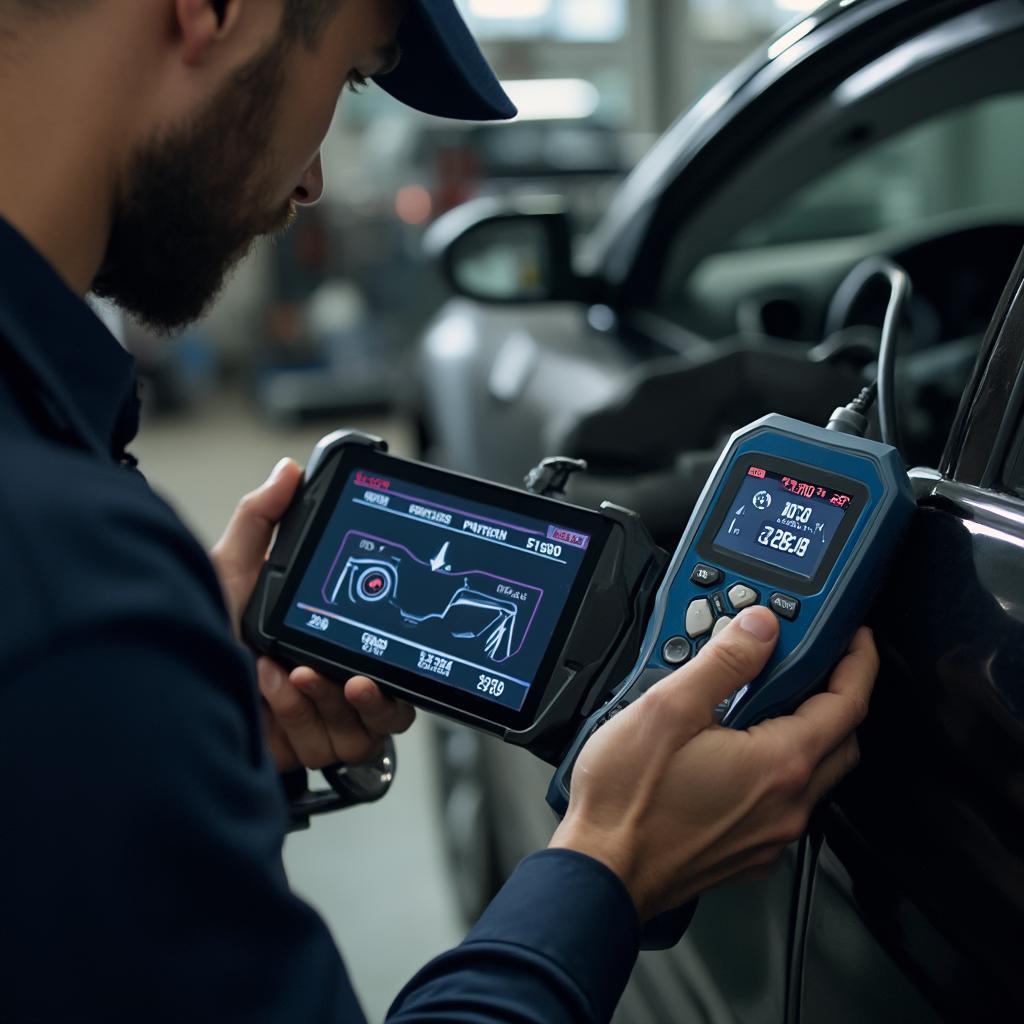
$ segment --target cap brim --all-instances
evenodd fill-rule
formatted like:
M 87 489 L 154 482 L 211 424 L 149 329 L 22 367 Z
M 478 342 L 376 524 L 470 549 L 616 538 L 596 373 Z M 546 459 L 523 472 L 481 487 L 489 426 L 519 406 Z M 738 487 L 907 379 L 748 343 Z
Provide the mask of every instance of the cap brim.
M 403 56 L 393 72 L 375 77 L 377 84 L 400 102 L 424 113 L 447 118 L 478 121 L 511 119 L 517 115 L 517 109 L 504 91 L 452 0 L 413 0 L 403 20 L 397 40 Z

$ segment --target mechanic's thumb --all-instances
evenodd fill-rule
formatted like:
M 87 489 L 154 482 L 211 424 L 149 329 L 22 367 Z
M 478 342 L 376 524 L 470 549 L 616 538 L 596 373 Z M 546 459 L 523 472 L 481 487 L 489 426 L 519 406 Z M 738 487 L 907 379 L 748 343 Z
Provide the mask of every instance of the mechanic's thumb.
M 302 470 L 293 460 L 286 458 L 279 462 L 265 483 L 242 498 L 223 535 L 214 548 L 214 555 L 221 564 L 237 571 L 244 571 L 259 567 L 265 557 L 276 525 L 283 516 L 292 500 L 302 478 Z
M 776 616 L 767 608 L 756 606 L 743 611 L 723 631 L 706 645 L 692 662 L 662 684 L 667 684 L 678 678 L 682 684 L 678 688 L 681 699 L 685 699 L 691 708 L 695 699 L 699 702 L 701 712 L 710 715 L 715 707 L 744 685 L 752 681 L 764 667 L 778 640 L 779 626 Z

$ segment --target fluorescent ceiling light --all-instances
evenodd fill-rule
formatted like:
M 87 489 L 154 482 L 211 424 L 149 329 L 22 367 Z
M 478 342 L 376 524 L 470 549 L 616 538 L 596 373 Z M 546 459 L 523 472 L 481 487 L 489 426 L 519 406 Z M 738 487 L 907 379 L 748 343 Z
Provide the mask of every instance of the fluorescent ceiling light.
M 822 0 L 774 0 L 776 7 L 782 10 L 795 12 L 806 13 L 816 9 L 822 2 Z
M 519 111 L 519 120 L 579 119 L 588 117 L 595 112 L 599 104 L 599 92 L 593 84 L 581 79 L 537 79 L 505 81 L 501 84 Z
M 625 33 L 626 13 L 624 0 L 562 0 L 558 14 L 558 22 L 560 33 L 564 38 L 574 40 L 613 40 L 621 37 Z
M 480 18 L 499 19 L 534 19 L 542 17 L 550 12 L 552 0 L 469 0 L 469 9 L 470 13 Z

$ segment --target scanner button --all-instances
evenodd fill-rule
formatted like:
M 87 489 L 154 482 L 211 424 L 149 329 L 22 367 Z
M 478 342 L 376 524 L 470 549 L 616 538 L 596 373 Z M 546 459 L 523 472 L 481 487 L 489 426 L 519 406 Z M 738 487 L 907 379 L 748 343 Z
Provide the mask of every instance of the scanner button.
M 796 619 L 800 608 L 800 602 L 796 598 L 777 592 L 771 595 L 769 602 L 771 608 L 780 617 L 791 621 Z
M 686 613 L 685 628 L 688 635 L 693 638 L 702 636 L 710 631 L 714 623 L 714 618 L 710 604 L 707 599 L 699 599 L 691 602 Z
M 676 666 L 683 664 L 689 659 L 691 648 L 689 643 L 684 637 L 676 636 L 667 640 L 663 646 L 662 657 L 666 664 Z
M 722 572 L 717 568 L 703 564 L 698 564 L 693 570 L 691 574 L 690 581 L 695 584 L 702 587 L 710 587 L 719 583 L 722 578 Z
M 732 617 L 724 616 L 726 617 L 719 618 L 714 627 L 712 634 L 712 638 L 716 637 L 720 633 L 721 633 L 732 620 Z
M 720 591 L 711 594 L 710 600 L 716 617 L 722 616 L 727 614 L 729 610 L 727 606 L 724 593 Z
M 738 611 L 757 603 L 759 596 L 758 592 L 747 586 L 742 584 L 736 584 L 728 590 L 728 597 L 730 602 L 734 609 Z

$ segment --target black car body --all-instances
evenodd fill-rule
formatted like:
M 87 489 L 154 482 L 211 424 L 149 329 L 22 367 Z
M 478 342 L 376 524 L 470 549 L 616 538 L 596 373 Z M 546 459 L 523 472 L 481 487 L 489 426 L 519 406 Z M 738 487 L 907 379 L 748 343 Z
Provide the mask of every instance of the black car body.
M 872 617 L 883 662 L 877 694 L 861 739 L 863 764 L 816 816 L 810 833 L 767 881 L 728 886 L 706 895 L 686 938 L 674 951 L 643 954 L 618 1015 L 625 1024 L 685 1022 L 857 1022 L 1007 1021 L 1024 1019 L 1020 966 L 1024 937 L 1024 263 L 1014 264 L 1024 242 L 1024 185 L 1009 205 L 973 201 L 880 225 L 859 202 L 848 202 L 824 238 L 806 197 L 846 161 L 868 158 L 910 134 L 975 110 L 995 122 L 1024 110 L 1024 5 L 1017 0 L 849 0 L 829 4 L 745 65 L 678 123 L 630 178 L 584 253 L 558 277 L 544 303 L 493 305 L 454 299 L 425 338 L 423 428 L 430 454 L 461 470 L 514 482 L 544 454 L 585 455 L 594 470 L 572 493 L 577 501 L 608 497 L 638 509 L 666 545 L 681 529 L 718 444 L 730 429 L 769 410 L 820 420 L 862 373 L 861 340 L 819 345 L 838 325 L 833 293 L 860 259 L 883 253 L 908 268 L 918 295 L 900 359 L 901 409 L 920 512 Z M 520 751 L 447 730 L 442 743 L 449 834 L 467 909 L 475 907 L 521 856 L 545 842 L 554 825 L 542 798 L 550 771 Z M 935 160 L 972 160 L 971 137 L 955 133 L 932 154 Z M 871 296 L 854 321 L 877 323 L 879 305 Z

